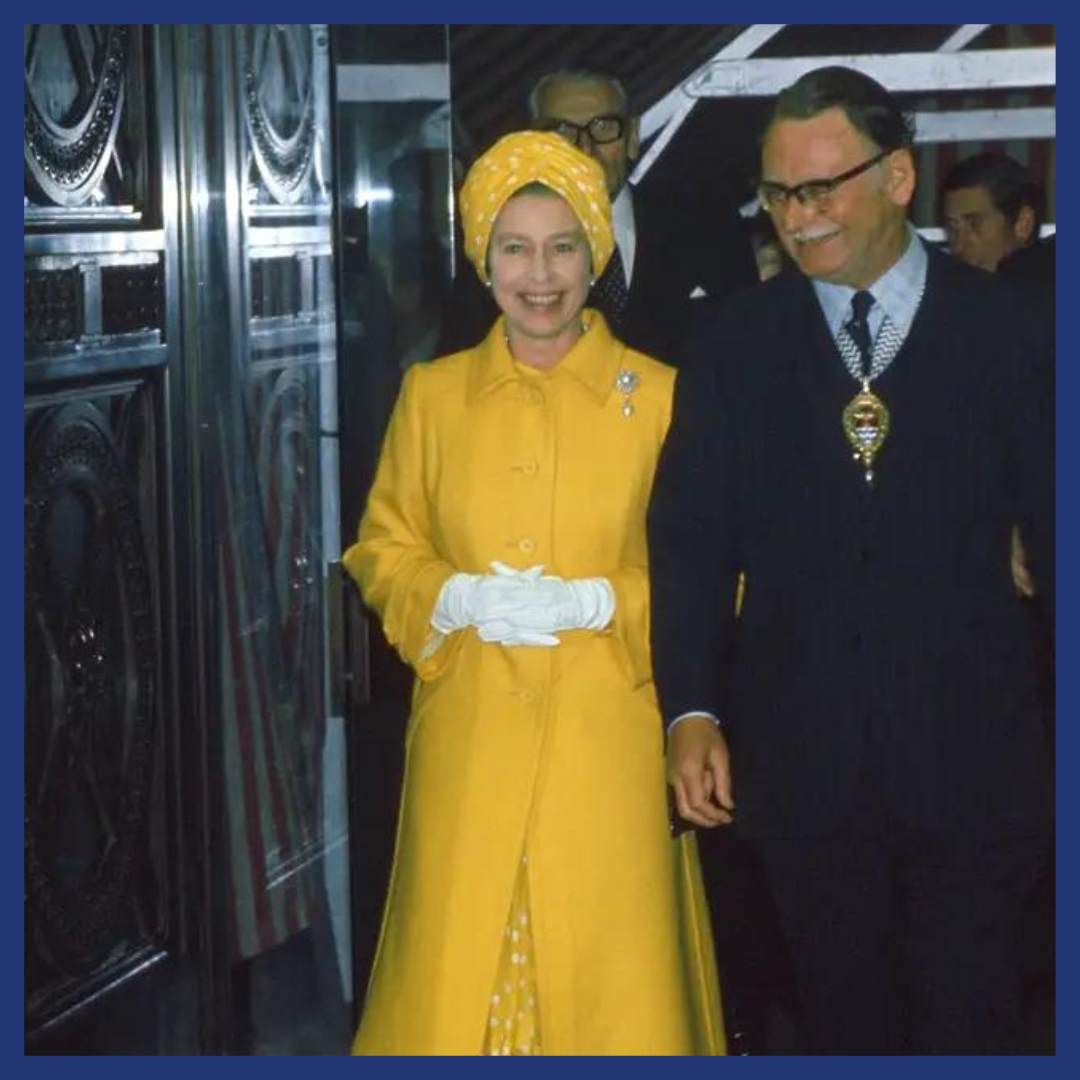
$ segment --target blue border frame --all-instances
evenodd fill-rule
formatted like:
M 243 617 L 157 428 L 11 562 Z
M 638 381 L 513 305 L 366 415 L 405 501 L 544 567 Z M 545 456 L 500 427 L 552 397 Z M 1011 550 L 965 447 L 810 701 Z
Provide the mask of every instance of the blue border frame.
M 1077 399 L 1077 373 L 1075 363 L 1066 362 L 1058 370 L 1059 431 L 1059 473 L 1067 490 L 1073 486 L 1069 464 L 1074 457 L 1077 424 L 1070 415 L 1072 405 Z M 455 22 L 488 20 L 496 22 L 512 13 L 502 5 L 497 11 L 494 4 L 437 4 L 429 2 L 393 4 L 392 11 L 399 21 L 407 15 L 410 22 L 435 22 L 437 16 L 453 18 Z M 533 15 L 544 15 L 550 23 L 573 23 L 576 16 L 587 16 L 594 21 L 606 14 L 617 23 L 652 14 L 656 11 L 635 3 L 631 9 L 625 4 L 602 3 L 585 8 L 579 3 L 561 3 L 548 1 L 541 10 L 529 11 Z M 286 21 L 291 9 L 280 3 L 249 4 L 197 5 L 172 10 L 169 14 L 182 15 L 186 21 L 205 15 L 220 19 L 225 15 L 236 21 L 246 12 L 255 21 L 267 22 L 272 13 Z M 3 460 L 8 463 L 3 472 L 5 485 L 15 486 L 16 463 L 22 454 L 15 454 L 14 378 L 15 366 L 11 361 L 2 367 L 4 381 L 12 382 L 2 397 L 9 410 L 9 423 L 0 425 L 0 431 L 5 442 Z M 1061 846 L 1067 853 L 1074 845 L 1070 825 L 1075 812 L 1076 785 L 1067 772 L 1064 783 L 1059 784 L 1059 814 L 1065 839 Z M 663 4 L 663 14 L 677 14 L 685 22 L 707 22 L 722 10 L 727 14 L 738 12 L 699 1 L 695 3 Z M 374 12 L 366 5 L 336 3 L 320 6 L 313 14 L 328 22 L 360 21 Z M 1070 499 L 1059 499 L 1057 522 L 1060 550 L 1076 550 L 1075 508 Z M 1058 687 L 1059 716 L 1071 717 L 1076 703 L 1075 663 L 1064 664 Z M 1065 603 L 1058 621 L 1062 638 L 1057 653 L 1071 659 L 1076 643 L 1076 610 Z M 22 641 L 9 625 L 9 646 L 2 651 L 3 663 L 9 667 L 7 684 L 11 689 L 17 684 L 23 657 Z M 1066 858 L 1059 865 L 1059 901 L 1067 912 L 1073 910 L 1073 871 Z M 1057 739 L 1059 761 L 1071 763 L 1075 760 L 1076 736 L 1071 724 L 1060 724 Z M 22 732 L 13 721 L 5 725 L 5 737 L 14 743 L 4 756 L 10 773 L 21 756 Z M 1066 918 L 1059 927 L 1058 953 L 1067 957 L 1074 955 L 1075 929 L 1072 919 Z M 1077 570 L 1067 557 L 1058 578 L 1059 596 L 1075 596 Z M 1071 978 L 1059 981 L 1058 1010 L 1066 1016 L 1074 1015 L 1070 1001 L 1075 1002 L 1075 991 Z M 112 16 L 129 15 L 134 22 L 146 18 L 146 5 L 110 4 L 103 13 Z M 1066 263 L 1058 290 L 1066 300 L 1076 296 L 1078 269 Z M 864 22 L 868 11 L 864 5 L 857 11 L 847 2 L 829 8 L 828 14 L 840 23 L 849 10 L 852 22 Z M 1064 129 L 1071 126 L 1073 113 L 1067 102 L 1075 92 L 1067 77 L 1058 91 L 1065 96 L 1058 115 Z M 23 590 L 14 581 L 14 553 L 6 562 L 9 567 L 11 595 L 5 607 L 5 622 L 13 623 L 16 607 L 12 598 Z M 405 1060 L 398 1063 L 356 1065 L 368 1074 L 398 1075 L 398 1070 L 412 1068 Z M 1065 175 L 1072 175 L 1067 163 L 1075 154 L 1067 130 L 1064 139 L 1058 139 L 1059 171 Z M 1058 1033 L 1058 1057 L 1068 1059 L 1073 1056 L 1073 1022 Z M 1067 319 L 1059 354 L 1070 359 L 1076 355 L 1076 331 Z M 908 1066 L 899 1061 L 877 1063 L 873 1068 L 885 1075 L 907 1075 Z M 9 958 L 20 955 L 17 946 L 8 950 L 6 983 L 19 979 L 19 965 Z M 21 932 L 22 915 L 21 908 L 4 921 L 13 936 Z M 72 4 L 62 3 L 52 7 L 49 13 L 79 15 L 85 10 Z M 937 14 L 930 4 L 914 3 L 904 14 Z M 647 1063 L 617 1062 L 602 1067 L 634 1070 L 650 1068 Z M 1007 13 L 1001 3 L 980 4 L 978 14 Z M 7 802 L 13 803 L 19 787 L 12 775 L 4 788 Z M 6 829 L 13 831 L 15 817 L 12 805 L 3 817 Z M 949 1063 L 928 1063 L 918 1068 L 951 1070 L 956 1067 Z M 6 904 L 18 905 L 16 890 L 5 890 Z M 4 1012 L 12 1028 L 19 1011 L 12 1006 Z M 840 1066 L 841 1070 L 863 1070 L 865 1065 L 860 1062 Z M 771 1070 L 785 1070 L 779 1059 L 765 1067 Z M 717 1066 L 687 1064 L 679 1068 L 711 1069 Z M 21 1046 L 20 1037 L 13 1032 L 9 1045 Z M 471 1067 L 467 1064 L 450 1063 L 451 1071 Z M 592 1063 L 575 1063 L 570 1067 L 594 1069 Z M 999 1067 L 983 1061 L 978 1068 L 993 1070 Z M 12 230 L 15 220 L 13 216 L 3 219 Z M 1057 1069 L 1056 1064 L 1040 1066 L 1036 1064 L 1027 1067 Z M 1071 204 L 1062 199 L 1058 206 L 1058 217 L 1063 207 Z M 1064 17 L 1065 28 L 1075 16 L 1070 13 Z M 9 853 L 14 846 L 14 837 L 9 837 Z M 249 1067 L 235 1061 L 230 1067 Z M 546 1068 L 538 1063 L 525 1068 Z M 446 1067 L 445 1063 L 438 1065 L 441 1073 Z M 712 1071 L 698 1075 L 716 1076 Z M 799 1065 L 800 1075 L 806 1066 Z

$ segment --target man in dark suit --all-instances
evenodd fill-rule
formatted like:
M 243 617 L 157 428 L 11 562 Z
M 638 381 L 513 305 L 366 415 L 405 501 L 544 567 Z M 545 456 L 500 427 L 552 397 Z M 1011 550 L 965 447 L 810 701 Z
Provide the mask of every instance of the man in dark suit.
M 588 304 L 602 311 L 617 336 L 633 348 L 672 363 L 688 324 L 696 297 L 721 297 L 758 281 L 749 239 L 736 213 L 727 210 L 710 213 L 707 220 L 689 212 L 687 199 L 678 193 L 645 191 L 627 183 L 631 168 L 639 153 L 639 118 L 631 112 L 625 91 L 617 79 L 587 71 L 556 71 L 541 77 L 528 96 L 530 126 L 557 132 L 598 161 L 604 170 L 613 207 L 616 254 L 592 289 Z M 474 273 L 457 276 L 447 307 L 438 349 L 447 352 L 473 345 L 487 333 L 499 312 Z
M 649 524 L 654 669 L 668 734 L 669 775 L 681 816 L 702 828 L 729 823 L 758 842 L 791 950 L 808 1048 L 822 1053 L 1001 1053 L 1017 1048 L 1017 927 L 1049 816 L 1049 792 L 1024 615 L 1010 576 L 1010 529 L 1018 521 L 1039 590 L 1053 601 L 1053 418 L 1047 378 L 1049 343 L 1021 320 L 1004 285 L 925 246 L 906 220 L 916 181 L 910 124 L 886 89 L 857 71 L 834 67 L 813 70 L 779 95 L 764 136 L 759 196 L 801 274 L 784 275 L 703 317 L 688 341 L 677 385 L 673 420 L 655 481 Z M 745 595 L 735 617 L 738 573 L 745 572 Z

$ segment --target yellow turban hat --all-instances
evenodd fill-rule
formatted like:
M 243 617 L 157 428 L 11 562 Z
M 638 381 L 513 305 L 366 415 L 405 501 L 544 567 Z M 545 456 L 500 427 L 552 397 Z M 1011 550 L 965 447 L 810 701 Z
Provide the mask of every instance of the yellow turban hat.
M 528 184 L 539 182 L 564 198 L 580 220 L 591 251 L 593 276 L 600 276 L 614 249 L 610 202 L 602 168 L 596 161 L 557 135 L 548 132 L 524 131 L 507 135 L 497 142 L 473 164 L 465 178 L 459 198 L 465 241 L 465 252 L 483 281 L 488 282 L 486 260 L 491 232 L 498 213 L 513 194 Z

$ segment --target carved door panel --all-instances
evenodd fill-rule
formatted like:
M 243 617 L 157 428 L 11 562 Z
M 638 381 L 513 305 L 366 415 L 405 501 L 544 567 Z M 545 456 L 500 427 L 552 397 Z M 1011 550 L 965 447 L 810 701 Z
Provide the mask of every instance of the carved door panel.
M 177 27 L 27 26 L 24 32 L 25 105 L 26 1045 L 44 1052 L 327 1052 L 346 1048 L 351 1025 L 343 730 L 329 695 L 325 566 L 338 550 L 337 423 L 326 29 L 312 26 Z
M 198 981 L 179 826 L 182 778 L 176 724 L 185 695 L 178 679 L 176 557 L 169 521 L 182 507 L 170 466 L 181 442 L 170 429 L 168 387 L 178 360 L 174 254 L 165 242 L 173 228 L 170 151 L 160 134 L 171 125 L 167 43 L 144 27 L 36 25 L 24 27 L 25 325 L 25 986 L 27 1049 L 181 1051 L 197 1047 Z
M 218 958 L 230 990 L 231 1047 L 241 1053 L 311 1053 L 347 1051 L 352 1027 L 344 720 L 329 693 L 327 573 L 338 552 L 337 360 L 332 242 L 332 157 L 329 142 L 329 41 L 325 26 L 222 26 L 184 37 L 185 69 L 201 71 L 206 98 L 195 104 L 208 137 L 201 152 L 185 151 L 182 175 L 192 213 L 188 230 L 193 289 L 186 306 L 203 314 L 195 333 L 204 389 L 198 406 L 215 475 L 205 486 L 208 525 L 202 536 L 203 549 L 213 553 L 212 701 L 221 776 L 219 818 L 225 834 L 221 866 L 226 905 Z M 197 145 L 183 130 L 192 113 L 185 109 L 180 145 Z

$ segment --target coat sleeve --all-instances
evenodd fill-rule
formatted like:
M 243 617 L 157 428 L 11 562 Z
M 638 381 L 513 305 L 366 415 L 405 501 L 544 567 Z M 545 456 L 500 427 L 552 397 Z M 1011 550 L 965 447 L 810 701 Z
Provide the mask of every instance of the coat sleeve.
M 648 574 L 645 567 L 623 567 L 607 576 L 615 595 L 615 614 L 609 630 L 620 643 L 625 671 L 635 689 L 652 680 L 652 667 L 649 643 L 649 615 L 650 603 Z
M 1014 351 L 1010 378 L 1002 378 L 1002 411 L 1006 433 L 1001 443 L 1009 450 L 1013 496 L 1018 508 L 1019 525 L 1030 569 L 1049 619 L 1049 626 L 1054 627 L 1056 578 L 1055 525 L 1055 353 L 1052 329 L 1039 326 L 1018 339 L 1023 343 Z
M 445 669 L 454 650 L 460 645 L 460 633 L 441 643 L 429 621 L 442 585 L 456 570 L 433 548 L 431 506 L 424 481 L 426 440 L 432 427 L 425 423 L 419 386 L 422 364 L 409 369 L 390 420 L 377 471 L 361 522 L 357 541 L 342 556 L 345 567 L 358 584 L 366 602 L 380 616 L 387 639 L 423 680 L 436 678 Z
M 728 700 L 724 662 L 734 628 L 736 596 L 741 564 L 736 526 L 733 395 L 720 375 L 739 350 L 723 332 L 731 323 L 715 310 L 694 327 L 686 347 L 676 383 L 672 423 L 660 457 L 648 517 L 648 543 L 651 586 L 650 635 L 656 687 L 664 722 L 689 711 L 705 711 L 727 722 Z

